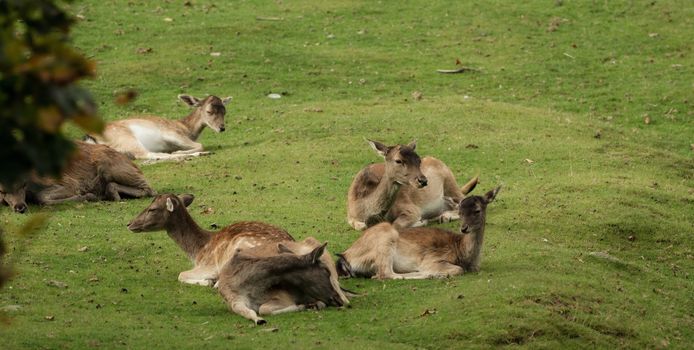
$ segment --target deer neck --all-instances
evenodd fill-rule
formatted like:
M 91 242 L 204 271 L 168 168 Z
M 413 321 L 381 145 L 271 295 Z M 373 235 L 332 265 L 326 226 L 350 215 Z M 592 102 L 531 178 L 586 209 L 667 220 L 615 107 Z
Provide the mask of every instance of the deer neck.
M 457 258 L 456 264 L 464 268 L 466 272 L 471 271 L 475 272 L 479 270 L 481 257 L 481 253 L 484 237 L 484 224 L 481 229 L 475 232 L 475 231 L 465 234 L 458 235 L 457 251 L 456 252 Z
M 384 216 L 389 212 L 394 203 L 398 193 L 402 185 L 394 180 L 389 174 L 384 174 L 381 180 L 376 188 L 374 192 L 374 198 L 376 202 L 376 207 L 379 215 Z
M 166 230 L 168 234 L 188 256 L 192 260 L 194 260 L 198 253 L 211 239 L 211 233 L 202 229 L 194 220 L 185 209 L 178 209 L 179 212 L 173 213 L 166 227 Z
M 191 140 L 196 141 L 205 127 L 206 125 L 203 120 L 202 115 L 202 108 L 195 108 L 189 115 L 185 117 L 180 121 L 186 128 L 188 132 L 188 135 Z

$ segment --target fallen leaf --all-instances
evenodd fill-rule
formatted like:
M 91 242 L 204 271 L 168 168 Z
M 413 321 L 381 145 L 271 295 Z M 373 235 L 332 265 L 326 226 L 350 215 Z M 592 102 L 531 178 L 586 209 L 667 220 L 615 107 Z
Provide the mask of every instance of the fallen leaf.
M 423 317 L 435 314 L 437 313 L 437 310 L 435 309 L 426 309 L 418 316 Z
M 273 99 L 280 99 L 282 96 L 279 94 L 275 93 L 271 93 L 267 95 L 268 98 Z
M 136 52 L 139 54 L 143 54 L 152 53 L 153 51 L 153 49 L 151 48 L 138 48 Z
M 54 280 L 50 280 L 45 283 L 49 286 L 60 288 L 63 289 L 68 288 L 68 285 L 65 283 L 60 281 Z
M 214 213 L 214 209 L 210 207 L 206 207 L 206 208 L 202 210 L 201 214 L 204 214 L 205 215 Z
M 166 22 L 173 22 L 173 19 L 169 17 L 165 17 L 164 20 Z
M 98 282 L 99 280 L 100 279 L 96 276 L 93 276 L 87 281 L 92 282 Z
M 54 316 L 52 315 L 48 315 L 44 317 L 45 320 L 52 321 L 54 320 Z
M 412 91 L 412 98 L 417 101 L 421 100 L 423 96 L 422 92 L 418 91 L 414 91 L 413 93 Z
M 211 51 L 210 56 L 217 57 L 221 56 L 221 53 L 219 52 L 212 52 Z
M 533 164 L 534 162 L 533 160 L 529 159 L 527 159 L 523 160 L 529 164 Z
M 84 246 L 78 249 L 79 252 L 84 252 L 88 250 L 88 247 L 86 246 Z
M 138 95 L 137 91 L 133 89 L 126 89 L 128 90 L 124 90 L 116 92 L 115 97 L 115 103 L 118 105 L 124 105 L 129 103 L 136 99 Z
M 648 36 L 652 38 L 658 37 L 659 35 L 658 33 L 652 32 L 653 33 L 649 33 Z
M 646 115 L 645 115 L 643 119 L 644 123 L 648 125 L 649 124 L 651 123 L 651 119 L 650 116 Z

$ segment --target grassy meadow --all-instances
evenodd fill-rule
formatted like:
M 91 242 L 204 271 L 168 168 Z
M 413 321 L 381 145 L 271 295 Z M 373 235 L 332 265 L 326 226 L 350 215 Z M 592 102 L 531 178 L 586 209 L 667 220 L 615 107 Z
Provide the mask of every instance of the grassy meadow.
M 203 228 L 245 220 L 260 220 L 283 226 L 298 239 L 310 236 L 329 242 L 331 252 L 343 251 L 360 235 L 346 223 L 346 191 L 355 173 L 365 165 L 380 160 L 363 138 L 394 144 L 418 140 L 418 154 L 435 156 L 450 165 L 461 184 L 479 173 L 478 195 L 501 183 L 502 190 L 488 212 L 482 272 L 443 280 L 403 281 L 343 280 L 343 286 L 363 294 L 348 308 L 267 316 L 267 326 L 258 327 L 229 311 L 214 289 L 178 283 L 178 272 L 189 269 L 190 262 L 164 232 L 133 234 L 125 225 L 150 203 L 150 199 L 31 207 L 30 213 L 50 213 L 46 228 L 27 241 L 13 233 L 30 218 L 0 207 L 0 217 L 17 274 L 0 293 L 0 309 L 7 306 L 0 334 L 3 349 L 154 348 L 276 348 L 435 349 L 509 347 L 546 348 L 690 348 L 694 342 L 694 22 L 694 5 L 689 1 L 318 1 L 90 0 L 66 5 L 80 19 L 73 30 L 74 44 L 97 63 L 98 77 L 85 83 L 99 103 L 102 119 L 115 120 L 143 113 L 179 118 L 189 113 L 177 94 L 232 96 L 225 133 L 202 132 L 201 142 L 215 154 L 187 161 L 140 166 L 158 192 L 193 193 L 197 197 L 189 210 Z M 124 107 L 114 103 L 115 93 L 134 88 L 139 98 Z M 476 70 L 459 74 L 439 74 L 436 69 L 456 69 L 456 61 Z M 283 95 L 281 99 L 268 99 L 269 92 Z M 440 226 L 457 230 L 457 222 Z

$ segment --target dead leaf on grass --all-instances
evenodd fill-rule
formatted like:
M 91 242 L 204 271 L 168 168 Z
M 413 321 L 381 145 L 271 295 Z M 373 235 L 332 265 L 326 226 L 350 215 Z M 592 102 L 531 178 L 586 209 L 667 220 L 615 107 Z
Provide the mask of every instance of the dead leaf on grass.
M 136 52 L 139 54 L 146 54 L 154 52 L 152 48 L 146 48 L 140 47 L 142 48 L 138 48 Z
M 202 210 L 201 214 L 204 214 L 205 215 L 214 213 L 214 209 L 210 207 L 206 207 Z
M 529 164 L 531 164 L 535 163 L 535 161 L 525 158 L 527 159 L 524 159 L 525 162 Z
M 423 96 L 422 92 L 418 91 L 414 91 L 413 93 L 412 91 L 412 98 L 417 101 L 419 101 L 421 100 Z
M 438 313 L 436 312 L 438 311 L 434 308 L 432 309 L 426 309 L 418 316 L 420 317 L 424 317 Z
M 54 316 L 52 315 L 48 315 L 44 317 L 45 320 L 52 321 L 54 320 Z
M 88 250 L 88 247 L 86 246 L 84 246 L 78 249 L 79 252 L 84 252 Z
M 46 285 L 54 287 L 63 289 L 68 288 L 68 285 L 64 282 L 63 282 L 56 280 L 48 280 L 47 282 L 46 280 Z

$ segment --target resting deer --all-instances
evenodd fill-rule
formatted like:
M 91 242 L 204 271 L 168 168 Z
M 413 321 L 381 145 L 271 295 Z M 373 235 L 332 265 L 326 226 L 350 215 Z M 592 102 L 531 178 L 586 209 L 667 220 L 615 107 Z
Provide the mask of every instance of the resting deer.
M 27 209 L 27 202 L 38 204 L 53 204 L 68 201 L 120 200 L 124 197 L 135 198 L 154 196 L 156 192 L 150 187 L 140 169 L 126 156 L 106 146 L 89 144 L 77 141 L 76 149 L 59 178 L 30 176 L 28 180 L 16 185 L 12 188 L 0 188 L 0 203 L 4 202 L 11 206 L 15 212 L 24 213 Z
M 134 232 L 146 232 L 166 230 L 168 234 L 188 256 L 194 264 L 194 269 L 179 273 L 178 280 L 184 283 L 211 286 L 217 281 L 220 270 L 236 253 L 240 249 L 247 249 L 267 244 L 289 241 L 294 241 L 293 237 L 285 230 L 266 223 L 246 221 L 234 223 L 217 232 L 204 231 L 190 215 L 186 209 L 194 199 L 194 195 L 182 195 L 164 194 L 156 197 L 150 205 L 128 224 L 128 229 Z
M 461 222 L 461 234 L 438 228 L 413 228 L 397 229 L 389 223 L 382 223 L 365 230 L 356 242 L 340 256 L 336 265 L 339 274 L 346 276 L 361 276 L 382 279 L 420 279 L 460 275 L 467 272 L 479 272 L 486 219 L 486 206 L 494 200 L 501 187 L 498 187 L 482 196 L 472 196 L 462 200 L 459 206 Z
M 408 227 L 424 226 L 430 221 L 446 222 L 458 219 L 457 204 L 477 185 L 478 177 L 473 178 L 460 189 L 451 171 L 442 161 L 432 157 L 420 158 L 415 151 L 416 142 L 405 145 L 387 146 L 379 142 L 368 140 L 372 148 L 385 159 L 384 163 L 372 164 L 362 169 L 355 177 L 348 191 L 348 223 L 359 231 L 383 221 L 391 222 L 396 229 Z
M 221 132 L 225 131 L 224 117 L 226 112 L 225 106 L 232 98 L 221 99 L 215 96 L 209 96 L 203 100 L 187 95 L 178 95 L 180 99 L 195 109 L 187 116 L 180 120 L 172 120 L 154 116 L 133 118 L 116 121 L 107 124 L 102 135 L 92 135 L 88 136 L 93 142 L 107 145 L 123 153 L 127 153 L 138 159 L 163 160 L 173 160 L 206 154 L 202 145 L 196 141 L 207 125 L 216 132 Z
M 219 276 L 218 289 L 232 311 L 260 325 L 267 322 L 258 315 L 270 315 L 303 310 L 309 307 L 342 306 L 350 303 L 343 293 L 336 278 L 334 265 L 325 248 L 327 243 L 321 244 L 313 238 L 308 238 L 303 242 L 286 242 L 240 251 L 225 265 Z

